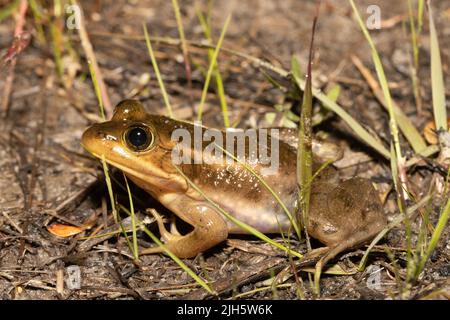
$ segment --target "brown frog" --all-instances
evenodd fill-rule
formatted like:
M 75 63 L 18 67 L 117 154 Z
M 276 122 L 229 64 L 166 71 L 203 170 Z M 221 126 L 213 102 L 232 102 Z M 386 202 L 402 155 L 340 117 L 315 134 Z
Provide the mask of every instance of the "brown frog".
M 125 100 L 117 105 L 113 118 L 109 121 L 93 125 L 84 132 L 81 143 L 90 153 L 123 171 L 130 179 L 169 209 L 177 216 L 194 228 L 190 233 L 182 235 L 174 228 L 166 229 L 160 216 L 154 212 L 162 238 L 168 249 L 181 258 L 193 257 L 227 239 L 229 234 L 244 233 L 242 229 L 227 219 L 219 212 L 187 181 L 186 177 L 202 190 L 205 195 L 236 218 L 264 233 L 276 233 L 282 231 L 292 230 L 290 221 L 273 196 L 241 162 L 208 162 L 202 152 L 211 147 L 211 141 L 222 140 L 224 146 L 229 138 L 224 131 L 212 130 L 187 122 L 175 120 L 164 116 L 148 114 L 137 100 Z M 370 181 L 359 177 L 340 182 L 335 169 L 329 165 L 314 181 L 311 188 L 311 198 L 309 218 L 306 228 L 309 234 L 329 247 L 329 253 L 322 259 L 323 264 L 344 250 L 361 245 L 371 239 L 387 225 L 379 198 Z M 266 181 L 294 215 L 298 210 L 298 188 L 296 178 L 296 149 L 282 141 L 282 133 L 278 138 L 267 136 L 267 148 L 271 151 L 278 150 L 278 166 L 275 173 L 267 174 L 268 164 L 250 160 L 250 148 L 246 148 L 244 162 Z M 198 145 L 193 141 L 180 147 L 180 143 L 173 138 L 174 132 L 186 132 L 192 137 L 197 134 L 214 136 L 214 139 L 205 139 Z M 181 151 L 186 161 L 174 164 L 173 151 Z M 162 252 L 160 247 L 145 249 L 142 254 Z M 219 157 L 224 152 L 215 150 L 214 157 Z M 249 147 L 250 140 L 245 138 L 245 146 Z M 314 168 L 320 167 L 317 159 Z

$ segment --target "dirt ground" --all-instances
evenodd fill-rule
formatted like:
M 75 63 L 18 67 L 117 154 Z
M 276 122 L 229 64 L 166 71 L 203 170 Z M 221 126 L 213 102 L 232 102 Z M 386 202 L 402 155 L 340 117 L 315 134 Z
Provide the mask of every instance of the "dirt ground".
M 99 162 L 88 155 L 80 145 L 81 135 L 88 125 L 100 119 L 98 104 L 89 73 L 86 55 L 76 31 L 63 29 L 65 39 L 71 44 L 74 55 L 64 46 L 61 50 L 62 61 L 68 68 L 59 77 L 49 23 L 40 24 L 47 40 L 42 42 L 36 18 L 28 7 L 24 29 L 31 33 L 31 43 L 17 57 L 8 112 L 0 121 L 0 299 L 142 299 L 209 298 L 205 291 L 171 259 L 164 255 L 143 256 L 134 263 L 123 234 L 84 241 L 80 238 L 117 229 L 110 214 L 108 194 Z M 146 23 L 152 36 L 179 38 L 171 1 L 151 0 L 79 1 L 84 11 L 86 26 L 113 106 L 123 99 L 133 97 L 141 100 L 149 112 L 164 114 L 166 110 L 144 41 L 133 38 L 142 35 L 142 22 Z M 410 285 L 407 280 L 406 228 L 402 225 L 391 230 L 371 252 L 366 269 L 360 272 L 356 270 L 366 247 L 341 255 L 332 262 L 348 273 L 344 275 L 324 274 L 321 279 L 321 299 L 389 299 L 450 298 L 450 229 L 446 227 L 438 244 L 419 279 Z M 389 117 L 352 61 L 351 56 L 356 56 L 375 74 L 369 47 L 347 1 L 323 0 L 316 34 L 313 77 L 315 86 L 326 90 L 338 83 L 342 88 L 338 103 L 365 127 L 378 134 L 384 145 L 389 146 Z M 217 41 L 227 13 L 234 13 L 222 47 L 248 54 L 289 70 L 293 54 L 306 69 L 315 1 L 215 0 L 212 9 L 213 38 Z M 288 256 L 252 236 L 232 237 L 228 241 L 195 258 L 183 260 L 194 272 L 215 285 L 220 298 L 273 299 L 298 299 L 301 291 L 306 299 L 314 299 L 307 272 L 300 272 L 294 277 Z M 420 38 L 420 68 L 423 114 L 417 115 L 409 68 L 410 43 L 407 1 L 365 0 L 356 2 L 361 13 L 367 17 L 366 8 L 375 3 L 381 10 L 382 28 L 371 32 L 382 59 L 394 99 L 420 131 L 433 116 L 430 83 L 430 55 L 428 18 Z M 240 127 L 265 126 L 265 113 L 275 111 L 275 105 L 296 108 L 299 104 L 269 82 L 264 73 L 247 60 L 231 54 L 221 54 L 218 59 L 230 110 L 230 119 Z M 193 120 L 204 82 L 204 71 L 207 67 L 207 51 L 199 47 L 190 47 L 193 89 L 189 90 L 181 49 L 177 46 L 154 42 L 157 60 L 177 118 Z M 342 179 L 358 176 L 369 178 L 385 192 L 392 184 L 390 164 L 359 140 L 339 117 L 335 115 L 314 129 L 325 133 L 346 150 L 339 166 Z M 450 76 L 450 3 L 444 0 L 432 1 L 440 43 L 448 106 Z M 195 11 L 196 2 L 206 11 L 206 1 L 185 1 L 179 1 L 187 39 L 200 42 L 205 39 Z M 418 164 L 407 173 L 418 200 L 426 195 L 438 174 L 428 166 Z M 222 122 L 218 99 L 211 85 L 203 121 L 208 125 L 221 128 Z M 13 42 L 16 20 L 10 17 L 0 22 L 0 55 L 4 58 Z M 54 223 L 77 226 L 90 225 L 84 232 L 68 238 L 55 237 L 47 228 Z M 446 199 L 435 194 L 427 206 L 431 226 L 435 226 Z M 153 207 L 169 215 L 158 203 L 133 185 L 133 191 L 142 201 L 137 208 L 143 215 L 145 207 Z M 383 207 L 390 220 L 399 212 L 392 192 Z M 10 66 L 0 62 L 0 100 L 5 89 Z M 68 282 L 74 267 L 81 271 L 81 288 L 72 290 Z M 415 214 L 412 225 L 413 241 L 417 241 L 422 219 Z M 139 246 L 144 247 L 152 245 L 149 237 L 139 231 Z M 128 205 L 127 195 L 116 186 L 119 204 Z M 292 240 L 292 245 L 301 252 L 307 251 L 303 240 Z M 274 289 L 268 279 L 277 274 L 283 281 Z M 406 141 L 401 143 L 407 157 L 413 154 Z M 284 85 L 288 85 L 287 79 L 270 74 Z M 0 0 L 0 8 L 5 8 L 9 1 Z M 157 227 L 152 223 L 149 228 L 157 233 Z M 322 245 L 313 241 L 314 248 Z

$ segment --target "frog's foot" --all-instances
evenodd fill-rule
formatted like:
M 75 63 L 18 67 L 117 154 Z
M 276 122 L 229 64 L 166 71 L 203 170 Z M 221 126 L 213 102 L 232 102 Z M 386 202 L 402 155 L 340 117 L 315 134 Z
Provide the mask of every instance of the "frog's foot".
M 339 254 L 351 248 L 354 248 L 360 245 L 372 236 L 366 232 L 368 231 L 360 231 L 350 236 L 350 237 L 345 240 L 334 246 L 330 247 L 324 247 L 329 250 L 320 258 L 315 267 L 315 274 L 314 281 L 317 287 L 323 267 L 331 260 Z
M 300 259 L 296 267 L 299 268 L 314 265 L 325 255 L 330 251 L 330 247 L 320 247 L 315 249 L 314 249 L 309 252 L 306 253 L 301 260 Z
M 155 210 L 148 210 L 155 218 L 157 222 L 161 237 L 165 243 L 165 247 L 173 254 L 180 258 L 191 258 L 225 240 L 228 235 L 228 229 L 225 220 L 214 210 L 206 206 L 199 210 L 198 205 L 188 207 L 184 206 L 184 212 L 179 211 L 179 216 L 186 222 L 195 227 L 191 232 L 185 235 L 178 234 L 167 231 L 160 215 Z M 151 254 L 164 252 L 164 248 L 156 247 L 145 249 L 140 254 Z
M 176 223 L 176 218 L 174 214 L 171 218 L 170 225 L 170 233 L 176 235 L 180 236 L 181 235 L 177 228 Z
M 180 237 L 182 237 L 176 228 L 174 218 L 171 222 L 171 231 L 175 230 L 175 232 L 170 232 L 165 228 L 163 219 L 159 213 L 154 209 L 148 209 L 147 212 L 151 214 L 155 219 L 157 223 L 160 234 L 164 242 L 174 241 L 175 240 L 179 240 Z
M 182 238 L 177 229 L 172 227 L 175 223 L 174 218 L 171 222 L 171 231 L 175 230 L 175 232 L 170 232 L 165 228 L 163 219 L 159 213 L 154 209 L 148 209 L 146 212 L 151 214 L 156 220 L 161 237 L 164 242 L 176 241 Z M 163 248 L 159 246 L 148 248 L 141 251 L 140 254 L 144 255 L 151 254 L 156 254 L 165 252 Z
M 144 249 L 139 252 L 139 254 L 144 255 L 155 254 L 164 253 L 164 249 L 162 247 L 158 246 L 154 247 L 152 247 Z

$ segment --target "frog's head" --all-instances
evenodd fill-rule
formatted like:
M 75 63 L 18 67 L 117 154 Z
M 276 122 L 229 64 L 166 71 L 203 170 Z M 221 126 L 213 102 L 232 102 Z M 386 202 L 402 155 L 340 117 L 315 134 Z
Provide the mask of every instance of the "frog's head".
M 151 115 L 146 112 L 142 104 L 135 100 L 124 100 L 117 105 L 111 120 L 93 125 L 84 132 L 81 141 L 82 146 L 95 157 L 103 159 L 109 164 L 120 169 L 145 190 L 150 186 L 164 189 L 172 187 L 170 182 L 175 182 L 173 176 L 174 168 L 170 162 L 172 143 L 170 139 L 170 135 L 174 121 L 167 117 L 156 115 Z

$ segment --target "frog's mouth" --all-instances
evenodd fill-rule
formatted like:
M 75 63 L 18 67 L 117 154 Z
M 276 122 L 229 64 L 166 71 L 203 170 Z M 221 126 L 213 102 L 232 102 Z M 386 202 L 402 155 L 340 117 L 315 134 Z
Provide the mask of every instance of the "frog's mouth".
M 124 165 L 112 159 L 105 157 L 105 155 L 96 152 L 85 146 L 85 144 L 81 143 L 84 148 L 93 156 L 101 161 L 106 163 L 120 170 L 133 180 L 137 180 L 141 181 L 148 186 L 152 185 L 160 188 L 163 186 L 169 189 L 173 186 L 179 185 L 180 181 L 175 181 L 176 179 L 174 176 L 160 169 L 147 170 L 137 170 L 133 169 L 134 165 Z M 136 165 L 135 167 L 140 167 Z
M 131 166 L 126 166 L 120 163 L 108 158 L 106 158 L 104 154 L 99 154 L 95 152 L 91 151 L 87 149 L 89 153 L 103 162 L 103 161 L 108 164 L 122 171 L 127 174 L 143 180 L 148 180 L 152 178 L 161 179 L 169 179 L 169 177 L 164 177 L 164 176 L 160 174 L 156 174 L 156 172 L 153 172 L 146 170 L 144 174 L 144 172 L 132 169 Z

